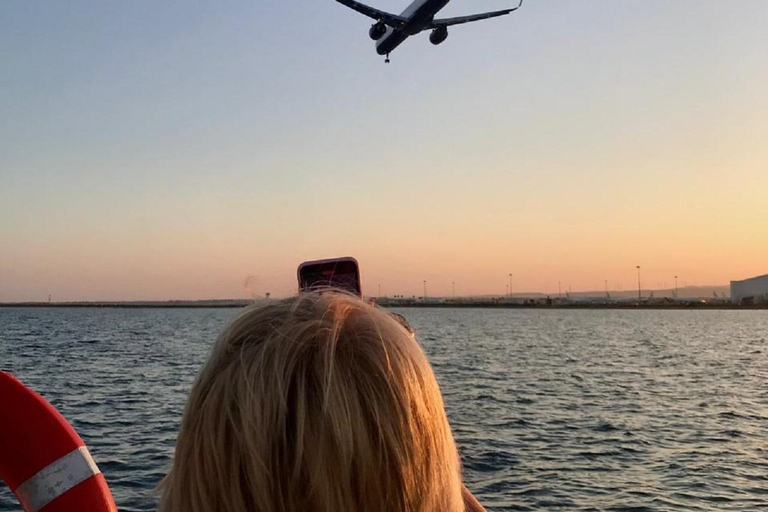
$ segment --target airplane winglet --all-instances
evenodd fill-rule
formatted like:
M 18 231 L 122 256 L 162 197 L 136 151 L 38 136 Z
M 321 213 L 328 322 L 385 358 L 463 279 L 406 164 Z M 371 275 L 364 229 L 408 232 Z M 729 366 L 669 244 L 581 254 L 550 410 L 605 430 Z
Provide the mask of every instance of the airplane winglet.
M 514 8 L 478 14 L 458 17 L 453 18 L 435 19 L 430 26 L 430 28 L 442 28 L 455 25 L 483 20 L 506 15 L 511 13 L 521 8 L 523 4 L 523 0 L 520 0 L 519 5 Z

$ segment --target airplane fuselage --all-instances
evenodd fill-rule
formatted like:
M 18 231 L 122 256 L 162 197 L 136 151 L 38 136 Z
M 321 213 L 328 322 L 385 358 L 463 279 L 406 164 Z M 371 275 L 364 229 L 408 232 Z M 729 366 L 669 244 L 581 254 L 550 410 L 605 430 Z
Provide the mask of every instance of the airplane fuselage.
M 377 42 L 376 50 L 379 55 L 387 55 L 400 45 L 409 37 L 418 34 L 430 26 L 436 14 L 448 4 L 450 0 L 413 0 L 415 1 L 402 12 L 401 16 L 409 20 L 401 27 L 397 29 L 388 26 L 385 33 Z

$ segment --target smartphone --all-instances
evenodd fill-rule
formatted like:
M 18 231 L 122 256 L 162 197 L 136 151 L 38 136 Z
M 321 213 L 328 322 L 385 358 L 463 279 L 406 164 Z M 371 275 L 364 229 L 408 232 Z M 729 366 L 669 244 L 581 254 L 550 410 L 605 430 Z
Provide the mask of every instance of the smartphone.
M 297 272 L 300 292 L 307 291 L 321 290 L 332 288 L 343 290 L 362 297 L 362 289 L 358 261 L 352 257 L 337 258 L 305 262 L 298 266 Z

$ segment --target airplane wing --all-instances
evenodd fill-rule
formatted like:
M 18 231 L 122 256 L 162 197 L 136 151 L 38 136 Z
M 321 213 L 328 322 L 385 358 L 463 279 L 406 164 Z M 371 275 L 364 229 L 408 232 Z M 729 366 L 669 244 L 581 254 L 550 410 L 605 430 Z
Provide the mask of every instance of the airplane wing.
M 483 13 L 479 14 L 457 17 L 453 18 L 435 19 L 430 26 L 430 28 L 439 28 L 488 19 L 509 14 L 517 10 L 521 7 L 523 2 L 521 0 L 519 5 L 517 7 L 509 9 Z
M 335 0 L 338 2 L 364 15 L 374 19 L 394 28 L 398 28 L 404 24 L 407 20 L 403 17 L 382 11 L 353 0 Z

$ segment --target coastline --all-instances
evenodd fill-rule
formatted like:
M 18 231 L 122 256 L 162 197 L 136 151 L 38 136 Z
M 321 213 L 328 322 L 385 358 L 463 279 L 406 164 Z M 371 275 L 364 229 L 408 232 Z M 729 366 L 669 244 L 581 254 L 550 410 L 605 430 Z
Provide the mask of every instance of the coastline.
M 129 309 L 150 308 L 173 309 L 214 308 L 241 308 L 255 303 L 249 300 L 216 300 L 214 301 L 133 301 L 129 302 L 113 301 L 75 302 L 34 302 L 0 303 L 0 308 L 124 308 Z
M 768 303 L 748 304 L 738 304 L 727 301 L 640 301 L 616 301 L 612 302 L 561 300 L 523 300 L 519 301 L 457 300 L 439 299 L 423 301 L 406 299 L 380 299 L 375 302 L 383 308 L 498 309 L 571 309 L 582 310 L 586 309 L 651 310 L 768 310 Z M 0 303 L 0 308 L 76 308 L 169 309 L 242 308 L 254 304 L 253 300 L 230 300 L 198 301 L 133 301 L 129 302 L 109 301 L 83 302 L 34 302 Z

